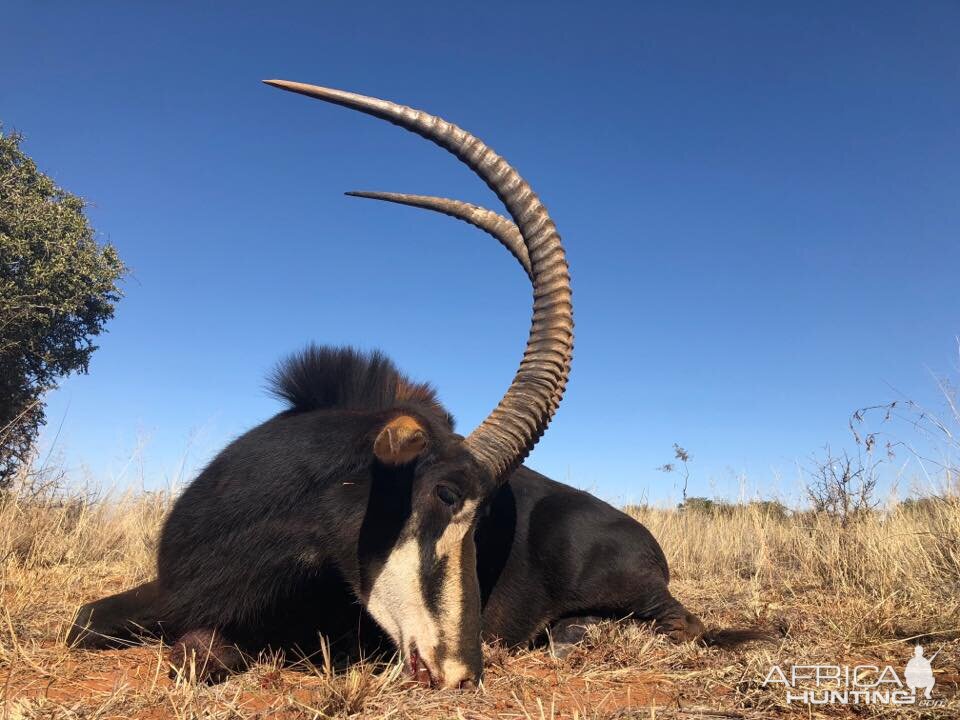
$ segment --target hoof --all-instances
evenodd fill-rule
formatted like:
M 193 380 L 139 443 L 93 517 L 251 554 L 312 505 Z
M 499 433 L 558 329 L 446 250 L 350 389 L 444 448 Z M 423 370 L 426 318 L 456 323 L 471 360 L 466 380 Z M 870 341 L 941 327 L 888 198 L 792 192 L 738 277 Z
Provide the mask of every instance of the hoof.
M 666 635 L 675 643 L 691 642 L 698 639 L 705 634 L 705 628 L 699 618 L 691 613 L 684 613 L 680 615 L 658 619 L 655 625 L 655 631 Z
M 577 643 L 558 643 L 554 642 L 550 649 L 550 655 L 556 659 L 563 660 L 567 658 L 574 649 L 578 646 Z
M 246 664 L 241 652 L 234 645 L 226 644 L 216 632 L 207 630 L 186 632 L 172 647 L 169 655 L 170 677 L 174 679 L 181 677 L 191 682 L 213 684 L 221 682 Z
M 590 627 L 600 622 L 602 618 L 595 616 L 585 616 L 564 619 L 554 625 L 550 630 L 550 654 L 557 659 L 564 659 L 584 640 Z

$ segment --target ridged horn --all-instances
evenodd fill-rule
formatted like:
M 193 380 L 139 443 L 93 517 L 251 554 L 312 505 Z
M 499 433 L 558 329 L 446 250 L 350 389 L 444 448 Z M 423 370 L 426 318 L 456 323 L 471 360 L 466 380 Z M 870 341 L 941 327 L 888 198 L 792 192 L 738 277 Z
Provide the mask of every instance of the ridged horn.
M 440 118 L 406 106 L 349 92 L 283 80 L 266 80 L 269 85 L 336 104 L 383 119 L 422 136 L 449 151 L 480 176 L 502 201 L 519 229 L 530 260 L 534 299 L 531 329 L 520 366 L 507 392 L 493 411 L 465 440 L 467 447 L 481 465 L 501 482 L 524 460 L 543 433 L 559 404 L 568 377 L 573 343 L 573 326 L 571 296 L 568 268 L 559 235 L 546 209 L 528 184 L 506 161 L 473 135 Z
M 350 196 L 385 201 L 438 212 L 463 221 L 488 233 L 500 242 L 519 262 L 532 281 L 533 278 L 529 256 L 521 233 L 512 221 L 493 211 L 467 202 L 440 197 L 390 192 L 364 191 L 349 191 L 344 194 Z
M 511 220 L 488 209 L 466 202 L 452 199 L 430 196 L 389 192 L 363 191 L 349 191 L 344 194 L 350 196 L 385 201 L 438 212 L 463 221 L 486 232 L 496 239 L 516 258 L 532 281 L 532 270 L 524 242 L 519 230 Z

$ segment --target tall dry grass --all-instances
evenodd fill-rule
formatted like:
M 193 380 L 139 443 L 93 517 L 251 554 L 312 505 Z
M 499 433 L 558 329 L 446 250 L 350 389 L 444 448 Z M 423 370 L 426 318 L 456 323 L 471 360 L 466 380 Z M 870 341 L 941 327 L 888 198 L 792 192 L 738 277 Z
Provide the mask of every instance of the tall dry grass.
M 801 512 L 782 518 L 766 513 L 756 505 L 737 505 L 719 512 L 685 512 L 644 508 L 629 508 L 630 514 L 649 528 L 665 548 L 675 577 L 694 579 L 742 579 L 763 587 L 812 585 L 824 591 L 874 598 L 896 597 L 927 601 L 948 616 L 960 606 L 960 498 L 932 498 L 920 507 L 898 505 L 891 511 L 869 513 L 846 527 L 830 516 Z
M 172 504 L 171 495 L 164 493 L 126 493 L 98 498 L 42 483 L 38 486 L 34 479 L 21 477 L 8 491 L 0 495 L 0 590 L 34 584 L 38 574 L 63 575 L 63 582 L 70 586 L 81 582 L 86 588 L 94 578 L 120 576 L 127 582 L 136 582 L 152 573 L 157 539 L 162 520 Z
M 898 504 L 893 510 L 867 514 L 845 527 L 837 518 L 800 511 L 784 517 L 768 513 L 759 505 L 738 505 L 711 512 L 686 512 L 633 507 L 627 511 L 651 530 L 666 551 L 674 578 L 680 583 L 711 587 L 743 590 L 755 597 L 776 598 L 780 606 L 798 602 L 804 597 L 836 602 L 836 610 L 830 614 L 835 623 L 850 623 L 849 631 L 859 639 L 879 638 L 892 631 L 918 634 L 960 631 L 960 498 L 943 497 L 925 501 L 918 506 Z

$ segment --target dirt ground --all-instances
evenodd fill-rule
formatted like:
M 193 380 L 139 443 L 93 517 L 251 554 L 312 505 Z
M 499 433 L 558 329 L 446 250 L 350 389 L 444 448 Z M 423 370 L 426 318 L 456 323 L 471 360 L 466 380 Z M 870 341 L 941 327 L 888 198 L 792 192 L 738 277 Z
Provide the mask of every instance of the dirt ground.
M 779 635 L 777 642 L 728 651 L 688 645 L 676 646 L 633 622 L 607 623 L 591 631 L 586 641 L 561 661 L 547 649 L 527 651 L 485 647 L 485 678 L 479 690 L 469 692 L 426 690 L 412 685 L 397 665 L 362 665 L 338 674 L 324 667 L 323 659 L 286 668 L 268 660 L 214 688 L 170 679 L 164 650 L 158 645 L 99 652 L 70 650 L 56 640 L 63 630 L 53 614 L 43 623 L 19 625 L 5 606 L 3 642 L 10 648 L 1 673 L 4 718 L 275 718 L 373 717 L 380 718 L 634 718 L 901 717 L 960 718 L 960 642 L 943 633 L 921 639 L 934 653 L 935 692 L 930 707 L 867 705 L 853 707 L 788 704 L 783 684 L 763 684 L 773 664 L 786 668 L 793 663 L 892 666 L 899 674 L 912 652 L 914 628 L 907 624 L 890 628 L 892 636 L 903 636 L 883 643 L 859 643 L 843 628 L 824 620 L 832 599 L 814 591 L 798 593 L 792 604 L 772 603 L 740 591 L 731 593 L 728 606 L 704 613 L 711 626 L 767 626 Z M 695 607 L 716 600 L 717 587 L 705 593 L 681 581 L 676 591 Z M 34 597 L 33 612 L 42 611 L 55 587 Z

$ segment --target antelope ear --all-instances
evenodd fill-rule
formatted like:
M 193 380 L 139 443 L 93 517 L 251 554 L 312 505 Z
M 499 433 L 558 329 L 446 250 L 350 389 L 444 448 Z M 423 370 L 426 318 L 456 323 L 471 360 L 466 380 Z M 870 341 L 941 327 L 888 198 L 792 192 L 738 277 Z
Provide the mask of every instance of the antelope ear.
M 409 463 L 421 454 L 427 445 L 427 432 L 419 421 L 408 415 L 402 415 L 393 419 L 385 425 L 378 435 L 374 443 L 374 453 L 381 462 L 392 465 L 399 465 Z

